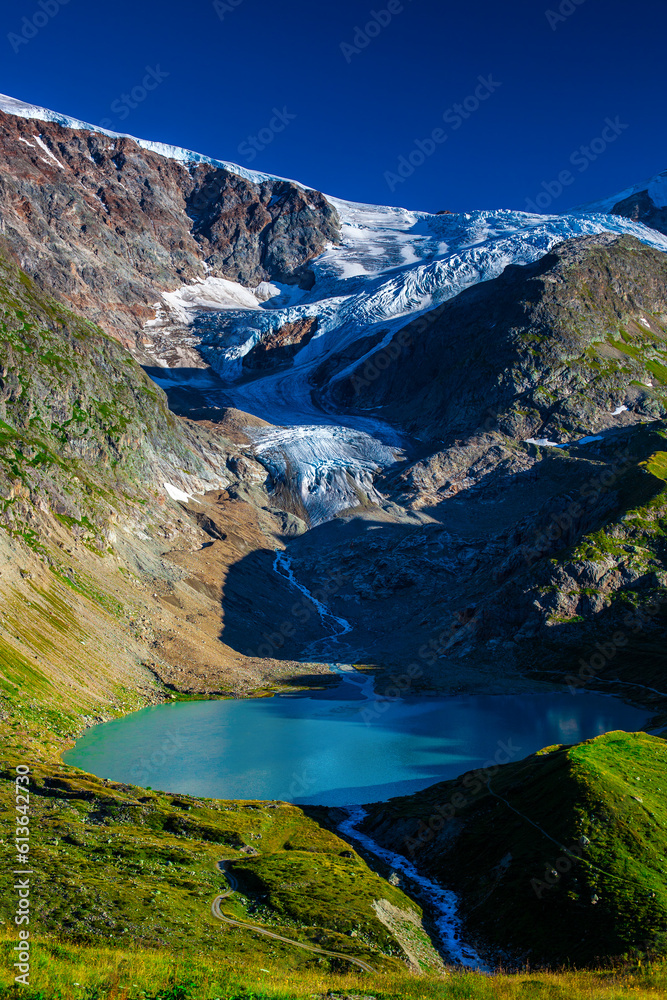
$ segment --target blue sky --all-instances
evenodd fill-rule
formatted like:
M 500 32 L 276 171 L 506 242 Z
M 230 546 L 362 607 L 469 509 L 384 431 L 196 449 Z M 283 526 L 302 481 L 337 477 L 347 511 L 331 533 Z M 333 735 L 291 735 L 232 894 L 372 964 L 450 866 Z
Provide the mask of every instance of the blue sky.
M 186 147 L 298 180 L 340 197 L 434 211 L 505 207 L 522 209 L 538 198 L 554 212 L 610 194 L 667 167 L 667 134 L 664 123 L 666 5 L 663 0 L 474 0 L 466 5 L 441 0 L 345 0 L 318 4 L 301 0 L 114 0 L 113 4 L 93 4 L 79 0 L 19 0 L 0 12 L 1 92 L 121 131 Z

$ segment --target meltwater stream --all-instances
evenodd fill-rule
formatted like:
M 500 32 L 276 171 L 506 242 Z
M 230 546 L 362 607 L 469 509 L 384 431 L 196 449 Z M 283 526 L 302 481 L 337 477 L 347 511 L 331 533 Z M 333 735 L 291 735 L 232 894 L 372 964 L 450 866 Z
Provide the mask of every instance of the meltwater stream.
M 351 811 L 348 819 L 339 824 L 338 828 L 343 835 L 359 844 L 368 852 L 374 855 L 404 875 L 409 881 L 421 900 L 427 903 L 434 917 L 441 944 L 451 962 L 485 971 L 489 971 L 473 948 L 461 939 L 461 922 L 458 911 L 458 900 L 454 892 L 443 888 L 419 873 L 413 864 L 404 857 L 379 846 L 368 836 L 357 829 L 365 817 L 365 810 L 360 807 Z
M 332 629 L 331 634 L 310 644 L 304 651 L 303 657 L 305 660 L 325 662 L 348 683 L 353 684 L 358 687 L 363 697 L 371 701 L 374 696 L 374 680 L 349 665 L 338 661 L 329 661 L 329 657 L 335 655 L 336 647 L 340 648 L 340 639 L 352 631 L 352 627 L 348 621 L 335 615 L 314 595 L 296 579 L 289 556 L 282 550 L 277 550 L 273 566 L 274 571 L 302 594 L 316 607 L 323 627 Z

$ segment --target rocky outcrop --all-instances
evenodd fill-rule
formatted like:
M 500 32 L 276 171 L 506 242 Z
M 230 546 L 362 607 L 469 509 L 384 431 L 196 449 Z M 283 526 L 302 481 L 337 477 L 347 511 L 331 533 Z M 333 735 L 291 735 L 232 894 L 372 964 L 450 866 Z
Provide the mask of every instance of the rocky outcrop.
M 656 206 L 648 191 L 644 190 L 636 193 L 620 201 L 613 207 L 610 213 L 632 219 L 661 232 L 667 234 L 667 208 Z
M 266 181 L 256 184 L 210 163 L 187 164 L 140 147 L 133 139 L 68 128 L 52 122 L 35 121 L 0 112 L 0 231 L 24 268 L 40 285 L 132 348 L 144 322 L 154 316 L 153 305 L 162 292 L 206 276 L 225 277 L 251 287 L 268 280 L 309 285 L 313 280 L 307 263 L 339 236 L 337 213 L 321 194 L 286 181 Z
M 205 251 L 207 265 L 223 276 L 247 286 L 255 286 L 261 281 L 269 279 L 311 287 L 315 278 L 305 265 L 323 249 L 326 241 L 338 239 L 337 212 L 318 191 L 302 189 L 290 181 L 267 181 L 257 186 L 228 171 L 199 164 L 193 173 L 194 188 L 187 198 L 186 209 L 193 222 L 193 235 Z
M 310 342 L 317 331 L 318 317 L 307 317 L 301 320 L 285 324 L 279 329 L 265 337 L 243 357 L 243 367 L 248 370 L 262 372 L 275 369 L 290 364 L 297 353 Z

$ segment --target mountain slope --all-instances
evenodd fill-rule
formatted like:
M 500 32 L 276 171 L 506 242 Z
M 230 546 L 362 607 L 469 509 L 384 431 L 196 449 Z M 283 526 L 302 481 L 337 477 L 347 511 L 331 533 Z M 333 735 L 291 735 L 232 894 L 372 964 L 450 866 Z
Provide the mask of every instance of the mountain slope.
M 425 967 L 438 971 L 442 965 L 421 923 L 422 909 L 401 890 L 376 874 L 348 844 L 322 826 L 319 819 L 288 803 L 229 802 L 166 794 L 102 780 L 49 760 L 37 760 L 34 751 L 31 757 L 31 813 L 35 830 L 39 827 L 39 843 L 34 843 L 34 917 L 41 936 L 64 945 L 76 942 L 105 948 L 111 940 L 128 948 L 157 948 L 183 959 L 210 956 L 226 965 L 241 960 L 246 969 L 270 964 L 283 971 L 322 966 L 331 972 L 354 968 L 344 960 L 328 959 L 252 933 L 248 928 L 223 926 L 211 916 L 211 902 L 238 880 L 243 888 L 223 901 L 223 912 L 244 924 L 261 926 L 288 939 L 362 959 L 379 973 L 416 971 L 416 954 Z M 4 747 L 0 767 L 1 832 L 9 840 L 16 761 L 11 749 Z M 0 920 L 12 922 L 12 873 L 1 875 Z M 381 902 L 398 916 L 392 929 L 379 916 L 376 908 Z M 250 871 L 261 871 L 262 882 L 250 884 Z M 353 912 L 349 908 L 349 892 L 357 892 Z
M 425 497 L 448 489 L 468 471 L 463 464 L 473 443 L 481 460 L 484 446 L 495 449 L 502 438 L 519 445 L 530 440 L 562 445 L 633 422 L 658 418 L 667 414 L 667 257 L 629 236 L 602 235 L 573 239 L 557 246 L 535 264 L 507 268 L 500 277 L 470 288 L 396 334 L 390 342 L 353 367 L 344 379 L 328 373 L 329 383 L 322 391 L 324 398 L 353 411 L 372 410 L 377 417 L 399 425 L 433 448 L 435 454 L 400 474 L 424 503 Z
M 307 263 L 338 237 L 337 213 L 320 194 L 277 179 L 252 181 L 212 162 L 185 163 L 142 147 L 132 138 L 67 127 L 52 121 L 39 122 L 0 110 L 0 209 L 3 236 L 18 257 L 23 268 L 47 289 L 140 353 L 142 325 L 154 315 L 152 307 L 161 293 L 183 283 L 216 276 L 253 287 L 270 280 L 312 283 Z
M 273 606 L 285 616 L 294 599 L 290 589 L 272 573 L 272 554 L 285 532 L 302 530 L 301 524 L 272 505 L 264 487 L 262 469 L 244 456 L 231 414 L 226 433 L 219 426 L 182 420 L 169 411 L 165 396 L 121 345 L 47 295 L 4 253 L 0 253 L 0 688 L 0 713 L 29 725 L 53 725 L 61 732 L 79 731 L 87 719 L 170 696 L 156 676 L 176 691 L 223 693 L 260 688 L 270 679 L 280 684 L 298 676 L 300 668 L 238 655 L 219 639 L 224 618 L 220 599 L 229 567 L 251 551 L 267 555 L 253 577 L 226 588 L 231 598 L 235 592 L 243 625 L 251 634 L 256 624 L 252 598 L 260 578 Z
M 592 203 L 581 207 L 580 211 L 591 212 L 606 212 L 641 222 L 647 226 L 663 233 L 667 232 L 667 172 L 662 172 L 648 181 L 640 183 L 618 194 L 599 202 Z
M 665 830 L 665 798 L 661 789 L 667 757 L 666 741 L 648 735 L 615 732 L 572 747 L 551 747 L 521 762 L 475 771 L 411 796 L 370 807 L 363 829 L 384 845 L 411 858 L 422 869 L 462 895 L 467 932 L 475 934 L 486 947 L 512 961 L 535 964 L 593 963 L 601 957 L 623 956 L 632 950 L 663 953 L 667 939 L 667 898 L 663 875 L 663 858 L 667 845 Z

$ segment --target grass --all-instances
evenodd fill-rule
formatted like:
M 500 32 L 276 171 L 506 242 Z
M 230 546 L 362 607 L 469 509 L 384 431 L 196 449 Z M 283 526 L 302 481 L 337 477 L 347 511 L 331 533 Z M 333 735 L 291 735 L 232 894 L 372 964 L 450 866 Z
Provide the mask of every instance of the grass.
M 667 481 L 667 452 L 663 451 L 659 451 L 650 456 L 642 466 L 654 476 L 663 481 Z
M 20 997 L 24 1000 L 230 1000 L 310 1000 L 321 997 L 378 1000 L 593 1000 L 655 1000 L 667 994 L 667 966 L 660 962 L 603 971 L 524 972 L 487 977 L 481 974 L 449 971 L 443 975 L 427 977 L 395 971 L 378 976 L 341 970 L 334 972 L 321 968 L 287 968 L 270 957 L 236 953 L 222 959 L 212 955 L 178 956 L 159 950 L 94 947 L 37 939 L 34 944 L 30 987 L 15 991 L 9 969 L 9 958 L 14 939 L 0 936 L 0 952 L 7 961 L 0 971 L 0 999 Z
M 403 892 L 368 870 L 357 854 L 346 847 L 342 851 L 352 857 L 341 856 L 341 852 L 318 852 L 307 839 L 302 838 L 303 850 L 290 849 L 276 854 L 271 853 L 230 863 L 230 870 L 244 892 L 250 892 L 266 908 L 290 920 L 333 929 L 347 936 L 354 936 L 370 943 L 379 941 L 388 953 L 397 955 L 401 953 L 390 933 L 379 920 L 373 909 L 374 900 L 386 899 L 399 909 L 421 915 L 418 907 Z
M 604 957 L 656 954 L 667 952 L 667 888 L 664 877 L 667 854 L 667 742 L 647 734 L 615 732 L 572 747 L 555 747 L 499 769 L 488 789 L 489 772 L 475 772 L 409 797 L 374 806 L 367 825 L 371 832 L 379 823 L 401 836 L 393 848 L 413 855 L 430 873 L 462 894 L 469 933 L 478 933 L 499 948 L 523 961 L 593 965 Z M 453 820 L 441 821 L 438 806 L 461 802 Z
M 41 933 L 71 943 L 105 946 L 111 941 L 132 948 L 168 948 L 171 954 L 253 955 L 253 961 L 274 960 L 292 968 L 318 961 L 310 954 L 240 929 L 223 929 L 210 913 L 212 898 L 229 887 L 216 862 L 228 858 L 241 880 L 249 868 L 255 868 L 254 887 L 271 888 L 260 901 L 249 886 L 226 902 L 234 918 L 275 929 L 290 938 L 366 959 L 378 969 L 400 969 L 404 955 L 397 941 L 377 918 L 371 903 L 384 898 L 420 917 L 420 908 L 397 889 L 376 875 L 348 845 L 303 810 L 289 804 L 208 801 L 107 782 L 63 765 L 32 762 L 30 809 L 33 834 L 31 864 L 36 872 L 32 892 L 34 920 Z M 3 761 L 0 771 L 0 839 L 12 840 L 13 763 L 19 759 L 12 754 Z M 10 927 L 14 904 L 11 871 L 0 872 L 0 919 Z M 245 859 L 244 847 L 262 850 L 259 859 Z M 145 763 L 137 761 L 138 774 Z M 142 777 L 149 784 L 150 772 Z

